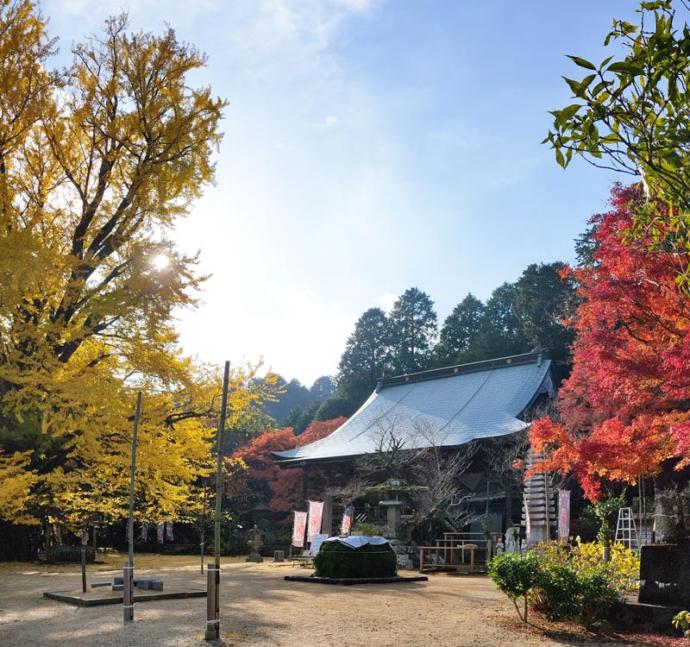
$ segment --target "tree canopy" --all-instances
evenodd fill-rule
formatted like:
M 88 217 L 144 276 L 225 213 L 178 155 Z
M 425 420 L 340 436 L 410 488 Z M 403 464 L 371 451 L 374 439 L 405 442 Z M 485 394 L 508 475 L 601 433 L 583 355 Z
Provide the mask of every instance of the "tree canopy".
M 642 188 L 636 185 L 625 188 L 618 186 L 612 192 L 612 211 L 593 218 L 595 242 L 594 263 L 575 270 L 581 302 L 573 319 L 576 332 L 572 373 L 560 390 L 557 417 L 542 419 L 533 424 L 530 434 L 533 447 L 546 457 L 540 468 L 574 474 L 590 498 L 599 499 L 607 482 L 636 483 L 641 477 L 658 475 L 667 464 L 679 471 L 690 463 L 689 361 L 690 303 L 685 293 L 677 289 L 675 278 L 678 266 L 688 262 L 687 256 L 651 251 L 646 239 L 629 241 L 625 234 L 639 205 L 645 198 Z
M 136 390 L 145 393 L 140 435 L 136 512 L 141 518 L 174 519 L 188 502 L 196 482 L 209 471 L 212 439 L 219 403 L 220 380 L 216 369 L 197 365 L 180 352 L 172 312 L 193 305 L 203 278 L 195 271 L 196 257 L 179 253 L 168 238 L 168 230 L 214 178 L 213 154 L 221 140 L 219 124 L 226 101 L 213 97 L 209 87 L 193 87 L 191 75 L 205 65 L 205 57 L 192 46 L 179 41 L 171 28 L 160 35 L 128 32 L 125 15 L 107 19 L 102 33 L 73 46 L 71 66 L 58 73 L 49 68 L 54 43 L 46 33 L 47 22 L 31 0 L 11 0 L 0 4 L 0 332 L 0 517 L 10 521 L 61 523 L 74 528 L 121 517 L 125 510 L 132 418 Z M 230 426 L 248 420 L 275 391 L 271 376 L 258 384 L 254 378 L 258 367 L 236 368 L 232 374 Z
M 470 292 L 453 310 L 445 320 L 440 332 L 439 341 L 434 350 L 435 362 L 440 366 L 462 363 L 464 354 L 476 342 L 481 332 L 484 313 L 484 304 Z
M 383 374 L 390 355 L 390 325 L 386 314 L 379 308 L 370 308 L 363 313 L 357 321 L 353 332 L 348 339 L 339 363 L 337 380 L 338 388 L 344 395 L 353 401 L 360 401 L 367 397 Z
M 434 309 L 434 304 L 430 297 L 415 286 L 407 290 L 397 299 L 389 316 L 391 360 L 392 368 L 396 374 L 409 373 L 418 371 L 429 366 L 432 353 L 438 332 L 437 325 L 437 315 Z
M 580 79 L 564 78 L 574 96 L 571 104 L 553 111 L 553 125 L 545 140 L 554 148 L 557 162 L 565 168 L 576 154 L 598 167 L 641 177 L 645 187 L 645 199 L 640 201 L 628 226 L 633 234 L 655 248 L 670 246 L 683 255 L 690 251 L 690 158 L 688 116 L 690 97 L 690 28 L 683 14 L 687 15 L 687 4 L 670 0 L 640 2 L 637 25 L 617 18 L 603 43 L 613 51 L 598 65 L 576 55 L 568 56 L 586 75 Z M 679 268 L 679 280 L 687 287 L 689 267 Z M 658 208 L 662 202 L 669 208 Z M 653 236 L 646 235 L 651 227 Z

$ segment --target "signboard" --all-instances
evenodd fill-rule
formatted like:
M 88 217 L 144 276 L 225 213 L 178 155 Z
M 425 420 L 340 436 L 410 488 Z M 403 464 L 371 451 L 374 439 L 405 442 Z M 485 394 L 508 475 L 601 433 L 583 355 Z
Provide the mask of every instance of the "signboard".
M 569 538 L 570 530 L 570 490 L 558 489 L 558 539 L 567 542 Z
M 324 502 L 308 501 L 308 511 L 309 515 L 308 520 L 307 542 L 311 542 L 314 536 L 320 534 Z
M 341 524 L 340 535 L 345 536 L 349 535 L 351 530 L 353 520 L 354 510 L 353 505 L 348 505 L 344 508 L 342 520 Z
M 303 548 L 306 528 L 307 516 L 307 512 L 300 512 L 294 511 L 294 517 L 292 539 L 292 546 Z

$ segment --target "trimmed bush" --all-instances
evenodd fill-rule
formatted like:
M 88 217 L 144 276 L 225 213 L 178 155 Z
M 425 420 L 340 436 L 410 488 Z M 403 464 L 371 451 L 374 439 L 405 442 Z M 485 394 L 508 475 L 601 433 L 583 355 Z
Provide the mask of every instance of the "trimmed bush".
M 512 600 L 520 618 L 526 623 L 528 606 L 542 612 L 551 620 L 573 619 L 588 628 L 594 621 L 607 616 L 620 597 L 622 590 L 619 579 L 607 562 L 592 566 L 565 559 L 560 551 L 547 550 L 540 553 L 533 551 L 523 554 L 501 554 L 494 558 L 489 565 L 489 574 L 500 590 Z M 518 605 L 518 599 L 522 599 L 522 611 Z
M 577 617 L 580 613 L 579 595 L 580 591 L 578 576 L 576 572 L 568 566 L 560 564 L 552 564 L 544 563 L 538 579 L 538 588 L 533 597 L 533 607 L 544 614 L 551 620 L 558 620 Z
M 531 591 L 539 584 L 541 575 L 541 565 L 539 556 L 532 552 L 522 554 L 514 553 L 503 553 L 493 558 L 489 565 L 488 574 L 500 590 L 511 599 L 521 620 L 527 623 L 528 607 L 528 597 Z M 521 597 L 523 601 L 523 612 L 521 612 L 517 602 Z
M 322 546 L 314 561 L 316 569 L 316 576 L 320 577 L 341 578 L 363 578 L 392 577 L 396 575 L 397 565 L 395 552 L 389 544 L 379 545 L 366 545 L 356 549 L 347 547 L 339 542 L 326 542 Z

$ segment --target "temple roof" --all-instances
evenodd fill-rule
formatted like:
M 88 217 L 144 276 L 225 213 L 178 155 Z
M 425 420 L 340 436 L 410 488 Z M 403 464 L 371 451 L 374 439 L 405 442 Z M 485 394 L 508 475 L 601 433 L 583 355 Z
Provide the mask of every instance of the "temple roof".
M 408 450 L 432 446 L 459 446 L 474 440 L 508 435 L 525 429 L 530 425 L 518 418 L 541 393 L 551 393 L 550 362 L 541 351 L 387 378 L 380 381 L 376 389 L 362 406 L 347 421 L 325 438 L 298 448 L 274 453 L 280 464 L 289 465 L 340 460 L 385 450 L 393 438 Z

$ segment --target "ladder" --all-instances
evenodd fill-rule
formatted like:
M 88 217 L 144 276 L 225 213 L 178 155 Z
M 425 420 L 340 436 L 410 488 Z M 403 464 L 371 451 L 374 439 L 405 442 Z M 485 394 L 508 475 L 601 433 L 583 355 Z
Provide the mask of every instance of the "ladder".
M 623 544 L 626 548 L 634 550 L 639 549 L 639 539 L 631 507 L 624 507 L 619 509 L 615 538 L 615 542 Z

